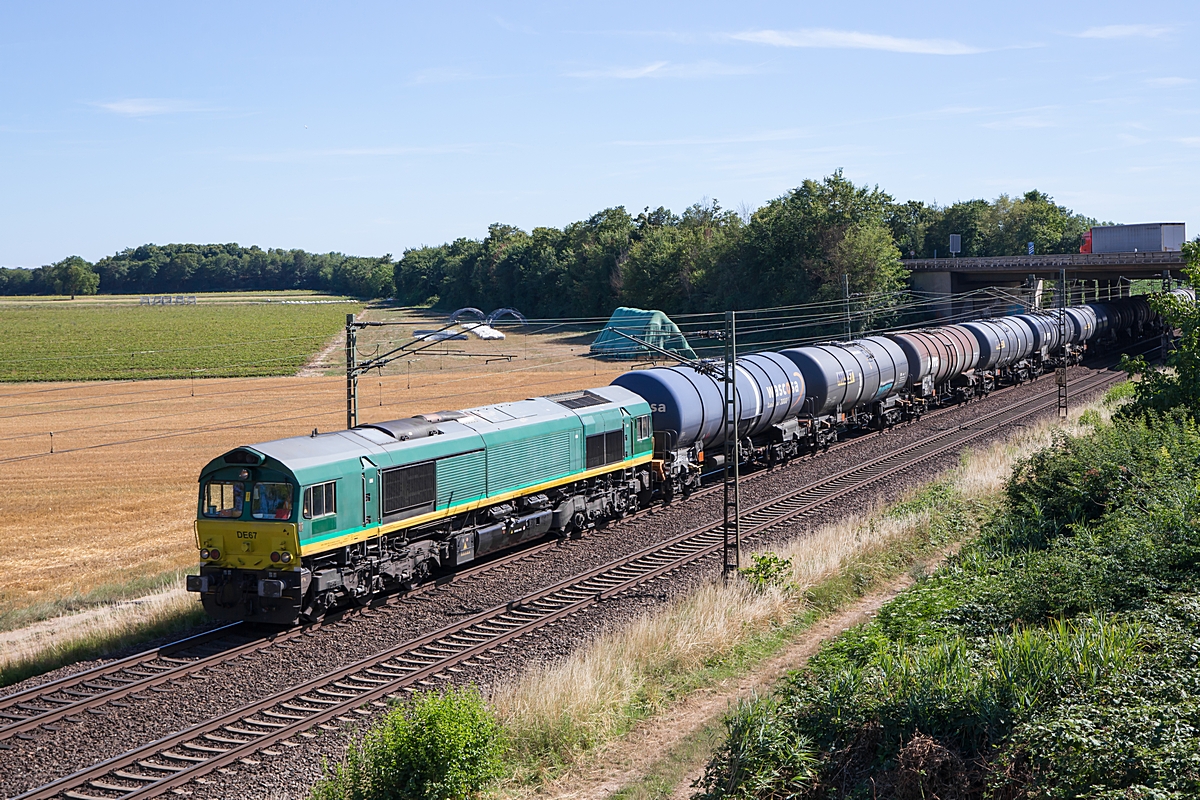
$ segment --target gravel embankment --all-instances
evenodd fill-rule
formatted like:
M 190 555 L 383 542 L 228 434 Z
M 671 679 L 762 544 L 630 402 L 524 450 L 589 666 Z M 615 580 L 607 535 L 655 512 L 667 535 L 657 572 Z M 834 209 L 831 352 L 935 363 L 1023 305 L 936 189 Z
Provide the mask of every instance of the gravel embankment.
M 548 551 L 412 599 L 356 615 L 303 636 L 207 670 L 202 676 L 187 678 L 61 722 L 53 727 L 0 743 L 6 768 L 0 778 L 0 793 L 11 796 L 277 692 L 442 627 L 478 611 L 553 584 L 692 527 L 720 519 L 721 495 L 717 492 L 625 521 Z M 541 630 L 491 654 L 495 659 L 483 666 L 462 669 L 454 679 L 486 687 L 517 674 L 525 665 L 560 658 L 605 628 L 623 623 L 690 589 L 719 570 L 719 560 L 710 558 Z M 742 505 L 746 508 L 926 437 L 932 429 L 947 429 L 974 422 L 980 413 L 1027 398 L 1045 389 L 1052 378 L 963 406 L 950 412 L 743 481 Z M 348 732 L 314 729 L 296 746 L 279 746 L 232 769 L 214 772 L 183 790 L 197 797 L 281 798 L 302 797 L 320 773 L 322 760 L 340 760 Z M 878 482 L 870 490 L 830 503 L 822 512 L 771 532 L 771 540 L 795 537 L 822 524 L 892 501 L 958 463 L 959 454 L 950 453 Z M 1005 434 L 994 434 L 969 446 L 978 447 Z M 1092 371 L 1077 367 L 1072 377 L 1077 380 Z M 80 663 L 69 671 L 94 666 Z

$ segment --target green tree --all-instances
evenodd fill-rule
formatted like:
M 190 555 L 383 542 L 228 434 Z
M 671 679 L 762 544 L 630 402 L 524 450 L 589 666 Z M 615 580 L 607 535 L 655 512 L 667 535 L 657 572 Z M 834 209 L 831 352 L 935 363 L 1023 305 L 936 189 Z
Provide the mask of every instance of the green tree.
M 996 255 L 994 245 L 995 235 L 999 227 L 995 206 L 983 198 L 957 203 L 943 209 L 937 219 L 925 229 L 924 257 L 950 257 L 949 238 L 951 234 L 961 235 L 961 246 L 960 257 L 971 257 Z
M 50 266 L 49 271 L 54 294 L 68 294 L 72 296 L 79 294 L 89 295 L 97 293 L 100 283 L 100 276 L 94 271 L 91 263 L 78 256 L 71 256 Z
M 1082 242 L 1083 233 L 1098 222 L 1094 219 L 1085 217 L 1055 203 L 1050 196 L 1035 189 L 1025 193 L 1021 198 L 1014 201 L 1002 194 L 994 203 L 999 229 L 994 236 L 991 249 L 993 255 L 1025 254 L 1028 242 L 1034 242 L 1036 254 L 1076 253 Z
M 1188 300 L 1176 295 L 1157 295 L 1150 298 L 1151 305 L 1162 317 L 1166 328 L 1180 330 L 1180 337 L 1165 359 L 1165 369 L 1150 368 L 1143 356 L 1123 357 L 1122 365 L 1131 376 L 1140 375 L 1141 379 L 1135 386 L 1134 401 L 1130 407 L 1130 413 L 1161 412 L 1180 407 L 1200 421 L 1200 303 Z M 1188 264 L 1184 271 L 1187 281 L 1193 288 L 1200 287 L 1200 239 L 1184 244 L 1184 254 Z
M 862 224 L 870 226 L 885 225 L 892 198 L 877 188 L 858 187 L 838 170 L 820 181 L 807 180 L 789 194 L 771 201 L 756 211 L 747 225 L 740 244 L 725 262 L 713 295 L 738 308 L 766 307 L 807 302 L 815 298 L 841 296 L 841 275 L 848 262 L 838 252 L 842 241 L 854 226 Z

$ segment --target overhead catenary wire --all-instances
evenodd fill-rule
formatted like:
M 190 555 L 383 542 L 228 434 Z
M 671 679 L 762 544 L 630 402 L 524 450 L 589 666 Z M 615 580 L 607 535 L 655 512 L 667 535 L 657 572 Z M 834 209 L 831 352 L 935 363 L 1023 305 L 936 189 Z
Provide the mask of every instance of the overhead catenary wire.
M 782 306 L 774 309 L 749 310 L 746 326 L 752 326 L 756 320 L 762 323 L 759 328 L 747 327 L 747 333 L 783 334 L 755 344 L 742 352 L 752 352 L 831 339 L 829 335 L 799 336 L 804 330 L 828 325 L 838 315 L 834 313 L 809 315 L 794 313 L 798 306 Z M 945 306 L 949 298 L 938 295 L 923 298 L 912 293 L 898 292 L 874 297 L 910 297 L 911 301 L 888 308 L 868 308 L 855 310 L 856 318 L 866 319 L 884 314 L 891 315 L 909 310 L 932 309 Z M 180 431 L 65 449 L 56 448 L 55 455 L 100 447 L 109 447 L 174 436 L 229 429 L 248 421 L 269 417 L 269 413 L 239 419 L 230 424 L 215 423 Z M 56 426 L 56 433 L 73 433 L 128 425 L 186 415 L 194 411 L 183 411 L 140 418 L 64 429 Z M 1021 293 L 992 290 L 977 290 L 955 297 L 959 300 L 964 298 L 981 299 L 993 303 L 1018 302 L 1021 298 Z M 537 363 L 501 371 L 505 373 L 542 370 L 569 363 L 578 358 L 593 358 L 588 352 L 568 358 Z M 163 402 L 173 398 L 153 398 L 125 403 L 99 404 L 95 406 L 62 409 L 45 413 L 71 413 L 145 403 Z M 938 325 L 980 316 L 980 310 L 970 308 L 934 321 Z M 856 333 L 860 336 L 910 328 L 911 323 L 863 328 Z M 699 329 L 705 319 L 716 315 L 684 315 L 684 326 Z M 489 388 L 423 398 L 433 400 L 488 393 Z M 337 413 L 332 410 L 279 418 L 272 422 L 283 422 Z M 477 372 L 472 375 L 447 379 L 442 374 L 433 385 L 449 384 L 477 378 Z M 273 363 L 288 358 L 281 358 L 227 365 L 223 368 Z M 120 394 L 161 393 L 164 388 L 156 386 L 148 389 L 138 388 Z M 225 377 L 218 379 L 206 379 L 213 385 L 243 381 L 247 378 Z M 48 432 L 38 432 L 0 439 L 10 441 L 45 436 Z M 204 410 L 209 413 L 246 407 L 244 402 Z M 339 376 L 308 379 L 315 381 L 328 381 L 332 390 L 341 383 Z M 543 329 L 554 329 L 569 326 L 566 320 L 551 321 Z M 806 304 L 807 308 L 818 309 L 831 307 L 836 301 Z M 40 453 L 1 459 L 1 463 L 50 454 Z M 525 384 L 530 387 L 557 383 L 562 379 Z M 119 386 L 134 381 L 122 380 L 99 385 Z M 202 396 L 237 394 L 238 389 L 226 392 L 208 393 Z M 32 392 L 58 391 L 60 387 L 40 388 Z M 387 407 L 409 402 L 402 399 L 382 406 Z M 305 411 L 323 404 L 303 406 L 297 410 Z M 289 337 L 285 340 L 309 339 L 317 337 Z M 0 418 L 12 418 L 26 415 L 1 415 Z M 0 395 L 1 397 L 21 395 L 15 392 Z M 589 332 L 571 331 L 582 336 Z M 224 367 L 209 367 L 208 370 L 218 370 Z M 78 385 L 64 388 L 78 389 Z M 30 412 L 30 417 L 41 412 Z M 597 327 L 591 334 L 603 329 Z

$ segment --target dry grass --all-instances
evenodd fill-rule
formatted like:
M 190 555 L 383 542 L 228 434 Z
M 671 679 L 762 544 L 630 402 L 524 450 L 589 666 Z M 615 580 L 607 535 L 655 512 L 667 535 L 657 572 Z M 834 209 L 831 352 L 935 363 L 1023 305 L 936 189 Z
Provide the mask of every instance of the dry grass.
M 183 580 L 181 575 L 162 591 L 144 597 L 37 623 L 16 631 L 0 633 L 0 687 L 75 661 L 106 654 L 130 644 L 180 629 L 199 620 L 202 615 L 195 598 L 184 591 Z
M 886 561 L 887 551 L 926 541 L 940 507 L 915 504 L 908 510 L 879 509 L 826 526 L 774 549 L 777 555 L 790 560 L 791 568 L 783 581 L 792 585 L 755 591 L 742 582 L 727 586 L 717 581 L 623 627 L 609 631 L 561 661 L 526 670 L 517 680 L 497 688 L 490 701 L 512 734 L 518 757 L 536 771 L 536 761 L 567 762 L 625 728 L 630 719 L 671 700 L 673 687 L 695 685 L 686 676 L 699 674 L 751 641 L 813 618 L 814 590 L 836 580 L 852 564 L 868 572 Z M 979 500 L 999 493 L 1015 461 L 1050 443 L 1054 429 L 1077 433 L 1087 429 L 1078 421 L 1083 412 L 1106 417 L 1108 412 L 1098 405 L 1076 410 L 1064 425 L 1054 421 L 1020 429 L 1006 440 L 965 456 L 962 465 L 944 477 L 943 484 L 958 501 Z M 833 610 L 822 604 L 820 612 Z
M 38 616 L 105 598 L 137 596 L 147 591 L 146 578 L 175 572 L 196 564 L 192 530 L 199 470 L 212 458 L 238 445 L 344 427 L 345 382 L 339 377 L 267 378 L 57 384 L 13 384 L 0 387 L 0 576 L 0 629 L 28 619 L 33 608 Z M 360 380 L 360 421 L 392 419 L 435 410 L 454 409 L 606 384 L 629 366 L 589 362 L 577 357 L 587 348 L 559 332 L 529 337 L 530 359 L 518 358 L 487 364 L 484 360 L 425 355 L 399 367 L 395 373 Z M 409 328 L 388 328 L 392 336 L 412 335 Z

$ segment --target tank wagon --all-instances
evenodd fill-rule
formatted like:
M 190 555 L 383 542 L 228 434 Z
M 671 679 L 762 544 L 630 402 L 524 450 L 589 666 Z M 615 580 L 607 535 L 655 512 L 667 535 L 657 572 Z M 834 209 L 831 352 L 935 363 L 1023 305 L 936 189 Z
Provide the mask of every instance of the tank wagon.
M 479 559 L 547 535 L 566 536 L 700 487 L 705 469 L 722 465 L 726 406 L 721 364 L 703 361 L 627 372 L 607 387 L 359 426 L 351 429 L 239 447 L 211 461 L 201 472 L 195 533 L 202 568 L 186 581 L 212 617 L 286 624 L 319 617 L 329 609 L 416 584 Z M 933 327 L 743 356 L 735 363 L 734 406 L 741 456 L 748 465 L 772 466 L 829 446 L 850 431 L 884 428 L 917 418 L 930 407 L 971 400 L 1002 384 L 1020 383 L 1061 365 L 1060 313 L 1066 317 L 1066 363 L 1078 362 L 1086 347 L 1136 338 L 1156 324 L 1143 297 L 1108 303 Z
M 725 392 L 720 365 L 701 363 L 696 366 L 676 366 L 634 371 L 618 376 L 613 383 L 645 399 L 652 413 L 657 471 L 664 500 L 670 501 L 677 492 L 687 496 L 700 485 L 703 465 L 720 466 L 725 438 Z M 778 353 L 760 353 L 738 358 L 735 371 L 735 414 L 745 457 L 773 464 L 786 459 L 795 449 L 790 443 L 803 436 L 798 416 L 807 391 L 804 378 L 789 359 Z

